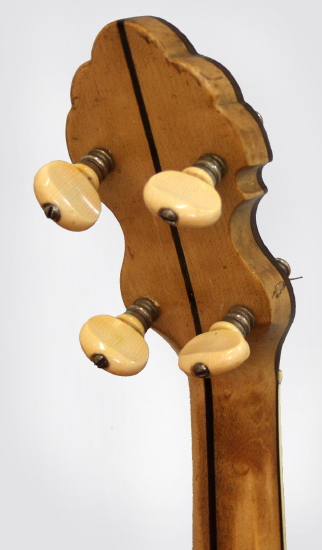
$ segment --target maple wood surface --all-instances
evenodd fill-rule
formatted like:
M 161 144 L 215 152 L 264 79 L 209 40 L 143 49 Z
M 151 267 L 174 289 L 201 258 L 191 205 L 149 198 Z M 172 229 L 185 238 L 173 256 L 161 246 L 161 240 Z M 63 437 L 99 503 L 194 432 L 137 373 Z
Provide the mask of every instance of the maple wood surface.
M 115 215 L 124 230 L 126 251 L 121 276 L 122 295 L 126 306 L 144 295 L 159 303 L 161 314 L 153 326 L 178 352 L 198 331 L 198 321 L 203 332 L 225 315 L 233 305 L 244 305 L 253 311 L 257 324 L 247 338 L 251 351 L 249 359 L 238 369 L 208 380 L 208 390 L 203 380 L 189 377 L 192 421 L 194 511 L 193 523 L 194 550 L 281 550 L 283 546 L 279 481 L 277 410 L 277 369 L 280 346 L 293 315 L 293 299 L 289 283 L 260 240 L 254 220 L 256 205 L 264 192 L 260 168 L 272 158 L 266 135 L 258 116 L 243 101 L 240 91 L 227 71 L 217 64 L 196 54 L 186 39 L 170 25 L 156 18 L 143 17 L 126 20 L 121 24 L 113 23 L 102 30 L 95 42 L 91 60 L 80 67 L 75 76 L 71 91 L 72 106 L 67 123 L 67 141 L 72 161 L 76 162 L 91 149 L 98 147 L 110 150 L 115 160 L 115 169 L 100 186 L 101 199 Z M 178 232 L 198 311 L 193 314 L 170 227 L 150 213 L 143 202 L 143 187 L 156 170 L 181 170 L 191 165 L 203 154 L 212 152 L 223 158 L 227 167 L 226 174 L 216 188 L 222 200 L 222 216 L 215 225 L 202 229 L 179 228 Z M 215 514 L 209 495 L 209 467 L 209 414 L 206 396 L 211 384 L 214 446 Z M 148 138 L 136 83 L 133 88 L 133 69 L 136 74 L 153 137 L 154 150 Z M 128 47 L 133 60 L 131 80 Z

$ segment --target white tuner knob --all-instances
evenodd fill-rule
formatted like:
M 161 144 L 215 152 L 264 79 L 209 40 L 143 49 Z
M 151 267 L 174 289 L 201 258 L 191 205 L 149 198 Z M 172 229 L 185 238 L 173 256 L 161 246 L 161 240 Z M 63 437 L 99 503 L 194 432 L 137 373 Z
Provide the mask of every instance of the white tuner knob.
M 212 154 L 205 154 L 193 165 L 181 171 L 166 171 L 153 175 L 146 184 L 143 195 L 146 206 L 153 214 L 160 217 L 169 224 L 184 227 L 206 227 L 212 225 L 221 217 L 221 199 L 215 187 L 224 175 L 225 165 L 221 158 Z
M 73 231 L 82 231 L 91 227 L 98 219 L 101 209 L 101 203 L 98 191 L 100 183 L 113 168 L 113 160 L 110 153 L 102 149 L 94 149 L 81 159 L 80 163 L 72 164 L 62 161 L 54 161 L 47 164 L 38 171 L 34 180 L 34 189 L 36 197 L 47 217 L 54 221 L 63 228 Z
M 83 350 L 89 359 L 93 361 L 96 366 L 105 370 L 110 373 L 122 376 L 130 376 L 139 373 L 145 366 L 148 360 L 149 353 L 147 344 L 144 339 L 144 334 L 158 316 L 158 307 L 153 301 L 146 298 L 142 298 L 135 301 L 133 305 L 128 308 L 125 313 L 115 317 L 104 315 L 99 315 L 90 319 L 85 323 L 80 332 L 80 342 Z
M 247 308 L 240 306 L 234 306 L 229 312 L 222 321 L 216 322 L 210 327 L 209 332 L 198 335 L 185 345 L 179 355 L 179 368 L 188 375 L 196 376 L 203 378 L 224 373 L 234 369 L 241 365 L 250 356 L 250 350 L 249 345 L 245 338 L 253 326 L 255 321 L 253 314 Z

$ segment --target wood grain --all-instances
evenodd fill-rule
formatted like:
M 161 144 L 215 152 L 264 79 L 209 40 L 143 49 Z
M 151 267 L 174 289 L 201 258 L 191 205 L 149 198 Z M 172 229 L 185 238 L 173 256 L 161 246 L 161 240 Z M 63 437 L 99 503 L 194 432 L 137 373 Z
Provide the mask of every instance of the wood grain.
M 249 359 L 236 370 L 206 381 L 189 378 L 192 417 L 194 510 L 193 515 L 194 550 L 282 550 L 283 536 L 279 471 L 276 373 L 281 345 L 294 313 L 292 291 L 289 283 L 261 241 L 256 228 L 255 215 L 256 207 L 265 190 L 261 177 L 261 168 L 271 157 L 267 136 L 257 115 L 243 100 L 240 90 L 228 71 L 215 62 L 198 55 L 184 36 L 167 22 L 149 17 L 142 17 L 111 24 L 103 29 L 95 42 L 91 60 L 77 71 L 72 86 L 72 108 L 67 121 L 67 141 L 72 161 L 76 162 L 93 147 L 109 148 L 116 160 L 116 169 L 100 186 L 101 199 L 117 217 L 124 231 L 126 250 L 121 277 L 121 288 L 126 307 L 140 296 L 148 296 L 160 304 L 161 314 L 154 326 L 178 351 L 201 329 L 205 331 L 234 305 L 245 305 L 254 312 L 257 324 L 248 337 L 251 353 Z M 224 159 L 228 170 L 217 188 L 222 200 L 222 217 L 214 226 L 203 229 L 181 228 L 178 234 L 149 213 L 143 202 L 142 194 L 145 183 L 158 170 L 182 170 L 196 161 L 201 155 L 211 151 Z M 190 288 L 183 276 L 184 268 L 188 272 Z

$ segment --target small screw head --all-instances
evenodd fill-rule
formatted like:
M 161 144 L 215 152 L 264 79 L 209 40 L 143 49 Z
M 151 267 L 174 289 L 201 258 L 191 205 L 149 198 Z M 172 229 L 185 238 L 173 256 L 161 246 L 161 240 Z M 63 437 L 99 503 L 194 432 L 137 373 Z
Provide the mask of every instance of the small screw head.
M 46 203 L 48 204 L 43 205 L 43 209 L 45 214 L 47 218 L 57 222 L 60 220 L 61 216 L 59 208 L 55 205 Z
M 107 358 L 102 354 L 96 354 L 93 358 L 92 360 L 96 367 L 103 369 L 107 368 L 109 365 Z
M 192 370 L 193 374 L 198 377 L 201 378 L 206 378 L 210 376 L 210 372 L 207 366 L 202 363 L 198 363 L 196 364 L 195 364 Z
M 172 210 L 168 208 L 167 208 L 160 209 L 159 214 L 159 215 L 163 220 L 171 225 L 175 225 L 175 224 L 178 220 L 178 215 Z

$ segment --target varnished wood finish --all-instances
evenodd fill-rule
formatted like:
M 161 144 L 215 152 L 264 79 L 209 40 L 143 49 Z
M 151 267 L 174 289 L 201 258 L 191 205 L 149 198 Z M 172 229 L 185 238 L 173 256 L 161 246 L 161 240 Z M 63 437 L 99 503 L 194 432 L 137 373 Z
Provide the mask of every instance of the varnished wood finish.
M 102 30 L 94 45 L 92 59 L 77 71 L 72 86 L 72 108 L 67 121 L 67 140 L 72 161 L 77 162 L 90 148 L 99 147 L 111 150 L 117 166 L 100 188 L 101 200 L 113 211 L 124 231 L 126 249 L 121 278 L 122 296 L 127 307 L 140 296 L 148 296 L 160 304 L 161 315 L 153 325 L 178 351 L 196 334 L 218 321 L 235 305 L 244 305 L 254 312 L 257 324 L 247 338 L 251 351 L 250 357 L 240 368 L 207 381 L 190 378 L 193 446 L 193 478 L 194 499 L 193 526 L 194 550 L 281 550 L 283 545 L 278 455 L 277 384 L 276 372 L 280 347 L 293 315 L 292 294 L 289 284 L 258 236 L 255 223 L 255 208 L 265 189 L 260 178 L 261 167 L 270 160 L 271 154 L 265 132 L 255 112 L 244 103 L 240 90 L 229 73 L 218 64 L 197 54 L 184 36 L 166 22 L 148 16 L 110 24 Z M 219 155 L 226 162 L 227 172 L 217 188 L 222 200 L 222 216 L 214 226 L 203 229 L 171 229 L 163 222 L 150 214 L 143 202 L 143 187 L 150 177 L 159 170 L 182 170 L 196 161 L 201 155 L 210 152 Z

